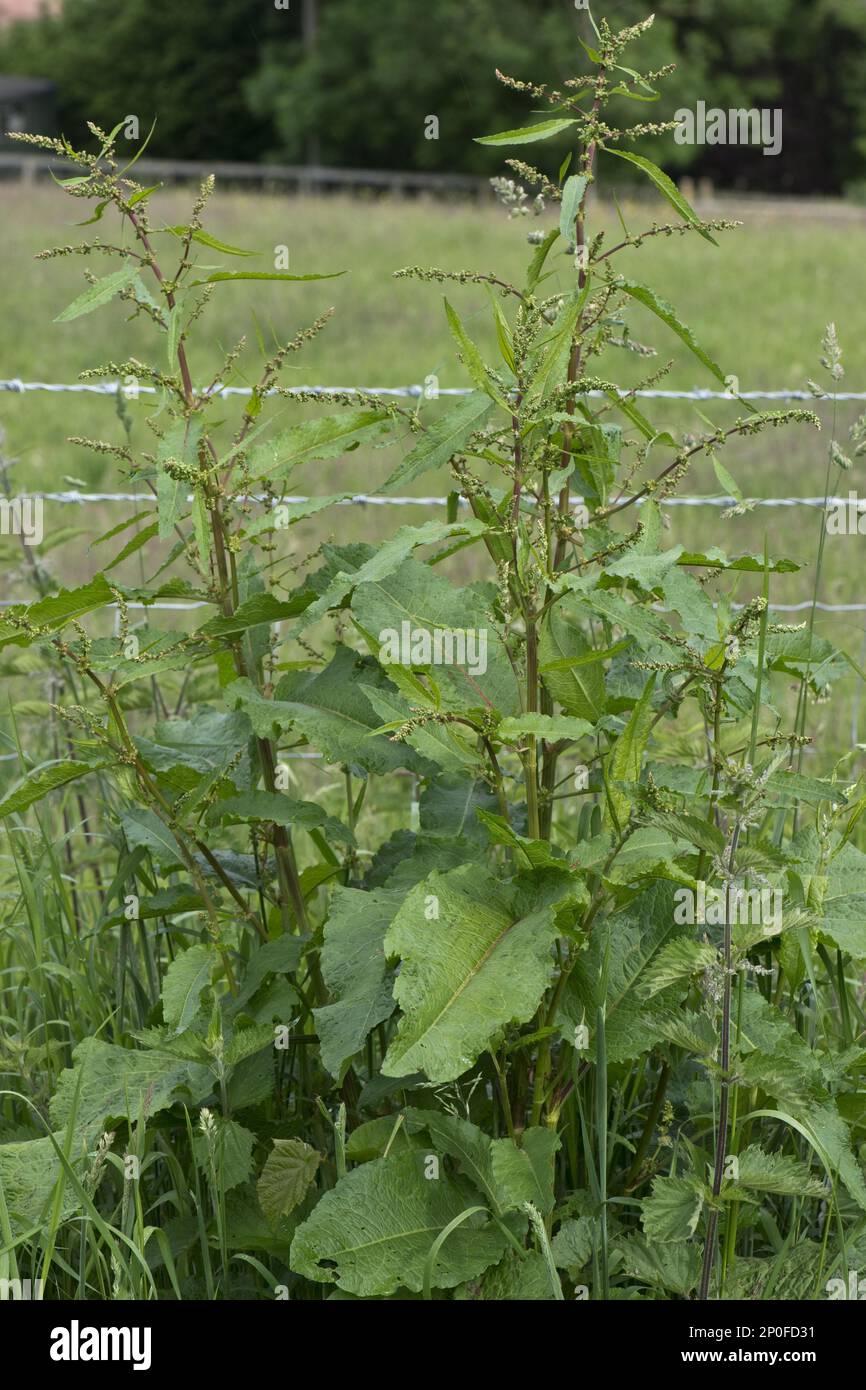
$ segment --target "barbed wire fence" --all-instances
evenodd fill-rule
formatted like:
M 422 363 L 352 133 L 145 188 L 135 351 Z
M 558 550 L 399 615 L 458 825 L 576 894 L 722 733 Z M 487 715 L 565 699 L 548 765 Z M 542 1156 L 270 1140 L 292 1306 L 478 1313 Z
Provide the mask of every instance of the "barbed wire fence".
M 698 388 L 686 390 L 658 389 L 622 390 L 622 397 L 667 400 L 712 401 L 816 401 L 811 391 L 788 388 L 732 392 Z M 265 395 L 300 396 L 356 395 L 435 400 L 440 397 L 461 397 L 471 394 L 471 388 L 431 388 L 425 383 L 389 387 L 363 386 L 302 386 L 267 391 Z M 159 394 L 159 388 L 136 383 L 133 392 L 121 381 L 90 383 L 53 383 L 0 378 L 0 393 L 24 394 L 35 393 L 116 396 L 121 392 L 127 399 Z M 29 492 L 27 496 L 58 504 L 79 506 L 121 503 L 153 503 L 153 497 L 149 494 L 68 490 L 55 492 Z M 336 501 L 336 506 L 423 507 L 448 506 L 450 498 L 442 496 L 385 496 L 361 493 Z M 750 507 L 774 508 L 847 506 L 850 498 L 788 496 L 749 499 Z M 866 603 L 834 604 L 808 599 L 791 604 L 770 603 L 773 612 L 788 613 L 815 611 L 831 614 L 866 613 Z M 693 495 L 662 499 L 665 508 L 686 507 L 728 508 L 739 500 L 729 495 Z M 159 601 L 148 604 L 130 601 L 126 606 L 132 609 L 188 611 L 209 606 L 204 600 L 190 603 Z M 249 397 L 253 388 L 217 384 L 208 391 L 209 396 Z M 866 392 L 833 392 L 832 399 L 837 402 L 866 402 Z M 852 725 L 852 743 L 858 744 L 859 688 L 856 694 Z M 280 498 L 282 504 L 301 504 L 311 499 L 304 495 Z M 21 606 L 15 600 L 0 600 L 0 609 Z M 604 391 L 595 390 L 585 393 L 591 398 L 607 399 Z M 13 754 L 0 756 L 2 762 L 18 756 Z M 466 499 L 460 499 L 458 505 L 467 506 Z
M 689 390 L 643 389 L 620 392 L 628 398 L 704 401 L 815 401 L 813 392 L 789 388 L 733 392 L 693 388 Z M 300 396 L 339 394 L 426 399 L 471 395 L 471 388 L 429 388 L 425 383 L 396 386 L 302 386 L 268 391 L 267 395 Z M 52 383 L 0 378 L 0 393 L 61 393 L 135 397 L 159 394 L 159 388 L 136 383 L 133 393 L 120 381 L 92 383 Z M 153 496 L 143 493 L 68 490 L 62 491 L 33 491 L 26 495 L 62 505 L 133 503 L 153 503 Z M 383 496 L 378 494 L 358 493 L 333 503 L 338 506 L 403 507 L 444 507 L 450 503 L 447 496 Z M 788 496 L 749 499 L 749 507 L 772 508 L 808 507 L 817 509 L 848 505 L 849 498 Z M 685 495 L 661 500 L 664 508 L 689 507 L 727 508 L 737 504 L 735 496 L 725 495 Z M 771 605 L 777 611 L 792 612 L 805 611 L 813 607 L 825 612 L 866 612 L 866 604 L 823 604 L 805 600 L 799 604 Z M 252 387 L 217 385 L 209 390 L 208 395 L 250 397 Z M 866 392 L 833 392 L 834 401 L 866 402 Z M 280 499 L 283 504 L 301 504 L 312 499 L 303 494 Z M 150 608 L 182 609 L 204 605 L 155 603 Z M 606 399 L 606 392 L 596 390 L 585 393 L 592 398 Z M 0 607 L 15 606 L 1 600 Z M 467 506 L 466 499 L 460 499 L 458 505 Z M 265 501 L 254 496 L 246 500 Z

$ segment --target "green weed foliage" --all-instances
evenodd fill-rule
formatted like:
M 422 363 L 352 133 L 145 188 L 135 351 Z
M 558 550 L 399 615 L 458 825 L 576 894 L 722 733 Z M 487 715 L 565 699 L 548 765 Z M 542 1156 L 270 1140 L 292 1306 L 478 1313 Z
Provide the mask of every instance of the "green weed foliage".
M 606 124 L 607 100 L 637 98 L 643 116 L 663 75 L 627 67 L 623 55 L 648 24 L 614 34 L 602 21 L 582 74 L 556 92 L 502 78 L 543 112 L 522 128 L 489 137 L 540 214 L 522 285 L 483 271 L 408 267 L 398 273 L 446 285 L 445 312 L 471 393 L 440 413 L 337 392 L 288 402 L 282 371 L 325 320 L 271 351 L 245 405 L 217 390 L 232 381 L 237 348 L 211 384 L 197 380 L 194 345 L 213 295 L 242 293 L 233 281 L 318 279 L 260 270 L 205 230 L 208 180 L 184 226 L 160 225 L 156 194 L 116 162 L 113 135 L 92 127 L 97 153 L 25 136 L 81 167 L 62 190 L 91 211 L 95 240 L 44 255 L 87 255 L 87 286 L 60 321 L 115 306 L 152 321 L 155 359 L 105 362 L 87 375 L 157 386 L 142 445 L 87 441 L 153 500 L 93 547 L 109 561 L 82 587 L 62 591 L 34 564 L 38 598 L 3 612 L 0 657 L 7 677 L 52 675 L 40 747 L 19 740 L 20 772 L 5 785 L 0 948 L 4 1087 L 0 1102 L 0 1276 L 43 1280 L 46 1298 L 506 1300 L 820 1298 L 866 1259 L 863 1079 L 864 856 L 855 841 L 865 800 L 849 762 L 802 771 L 811 707 L 853 663 L 808 627 L 779 626 L 768 617 L 773 576 L 796 568 L 784 557 L 666 548 L 660 509 L 700 455 L 712 458 L 726 492 L 739 489 L 718 458 L 728 437 L 817 423 L 809 411 L 743 412 L 734 425 L 679 438 L 655 426 L 594 360 L 637 348 L 627 318 L 636 303 L 687 346 L 713 385 L 727 376 L 668 302 L 617 269 L 617 253 L 661 235 L 703 237 L 708 259 L 726 224 L 701 221 L 663 172 L 630 148 L 652 121 L 623 132 Z M 341 459 L 362 444 L 399 450 L 385 492 L 447 465 L 454 480 L 445 518 L 399 528 L 380 546 L 327 544 L 299 561 L 281 533 L 341 497 L 287 502 L 321 459 Z M 613 239 L 593 232 L 591 189 L 600 162 L 627 157 L 670 205 L 667 222 Z M 500 356 L 487 361 L 459 312 L 460 286 L 486 285 Z M 193 631 L 173 631 L 146 611 L 156 600 L 202 603 Z M 522 157 L 568 129 L 574 158 L 544 174 Z M 550 255 L 571 247 L 572 289 L 548 293 Z M 121 584 L 114 569 L 136 554 L 150 579 Z M 824 354 L 831 392 L 841 368 L 831 332 Z M 527 197 L 501 184 L 513 214 Z

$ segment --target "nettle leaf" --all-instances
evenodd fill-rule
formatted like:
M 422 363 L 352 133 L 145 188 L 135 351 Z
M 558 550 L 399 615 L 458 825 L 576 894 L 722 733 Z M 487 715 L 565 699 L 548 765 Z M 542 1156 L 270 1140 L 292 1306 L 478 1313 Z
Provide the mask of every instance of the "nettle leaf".
M 273 1139 L 273 1148 L 266 1161 L 256 1187 L 261 1208 L 270 1224 L 274 1228 L 302 1202 L 316 1175 L 323 1156 L 316 1150 L 298 1138 L 280 1139 Z
M 231 617 L 215 616 L 195 631 L 193 636 L 197 638 L 223 638 L 237 635 L 259 625 L 283 621 L 301 614 L 312 600 L 313 594 L 307 590 L 302 590 L 283 601 L 271 592 L 256 593 L 239 605 Z
M 215 271 L 204 278 L 190 281 L 190 287 L 226 281 L 252 280 L 257 281 L 279 281 L 300 282 L 317 281 L 340 277 L 348 272 L 343 271 L 325 274 L 312 273 L 303 275 L 297 275 L 286 272 L 235 271 L 237 272 Z
M 199 1010 L 202 994 L 210 983 L 211 974 L 217 958 L 213 945 L 204 943 L 192 946 L 177 955 L 168 967 L 163 980 L 162 998 L 163 1014 L 166 1024 L 176 1033 L 180 1033 L 190 1026 Z
M 644 973 L 642 988 L 647 997 L 651 997 L 678 981 L 691 978 L 695 973 L 709 968 L 718 962 L 718 951 L 709 943 L 683 938 L 667 944 L 657 955 Z
M 553 609 L 542 627 L 539 644 L 539 663 L 542 682 L 553 699 L 563 707 L 567 715 L 586 720 L 594 725 L 606 710 L 606 698 L 602 661 L 584 661 L 585 657 L 593 655 L 591 646 L 575 619 L 571 618 L 566 610 L 558 607 Z
M 758 1145 L 752 1144 L 738 1155 L 735 1181 L 724 1184 L 720 1196 L 736 1199 L 737 1194 L 743 1189 L 772 1194 L 806 1197 L 827 1198 L 827 1186 L 821 1178 L 815 1176 L 807 1164 L 787 1155 L 768 1153 Z
M 322 974 L 332 1002 L 313 1010 L 323 1064 L 334 1077 L 341 1077 L 348 1062 L 359 1052 L 372 1029 L 389 1018 L 395 1007 L 384 948 L 385 933 L 404 899 L 403 892 L 385 889 L 366 891 L 339 886 L 334 889 L 324 930 L 324 943 L 321 955 Z
M 652 671 L 625 728 L 618 738 L 612 751 L 605 760 L 606 772 L 607 807 L 609 813 L 621 827 L 626 823 L 632 803 L 632 799 L 627 789 L 640 781 L 644 754 L 653 723 L 653 707 L 652 702 L 657 674 Z
M 428 522 L 418 527 L 402 527 L 354 572 L 339 571 L 323 593 L 307 611 L 304 622 L 305 626 L 325 614 L 330 608 L 338 607 L 356 585 L 381 581 L 394 573 L 416 548 L 463 536 L 479 539 L 489 528 L 484 523 L 471 518 L 459 523 Z
M 567 178 L 562 190 L 562 199 L 560 213 L 560 234 L 568 241 L 573 242 L 575 233 L 575 224 L 578 212 L 588 184 L 588 179 L 586 175 L 572 175 Z
M 559 233 L 557 229 L 552 229 L 546 235 L 534 253 L 527 274 L 527 291 L 531 293 L 536 287 L 542 277 L 542 273 L 551 248 L 558 239 Z
M 67 761 L 57 763 L 29 775 L 24 782 L 0 802 L 0 818 L 23 812 L 46 796 L 51 791 L 108 765 L 105 761 L 94 764 L 76 761 Z
M 493 404 L 489 396 L 480 390 L 467 396 L 428 426 L 409 453 L 391 474 L 381 490 L 388 491 L 412 481 L 427 472 L 442 468 L 461 452 L 473 434 L 484 427 L 493 409 Z
M 304 421 L 283 431 L 273 439 L 248 449 L 247 454 L 248 467 L 253 477 L 272 481 L 285 476 L 297 466 L 305 462 L 337 457 L 365 442 L 380 439 L 389 433 L 390 426 L 387 411 L 364 408 Z
M 577 1219 L 568 1219 L 562 1223 L 552 1242 L 551 1248 L 556 1267 L 566 1271 L 574 1280 L 591 1259 L 596 1237 L 597 1223 L 591 1216 L 582 1216 Z
M 802 567 L 790 559 L 769 557 L 765 560 L 763 556 L 746 554 L 730 557 L 718 547 L 708 547 L 701 551 L 683 551 L 678 562 L 681 566 L 705 567 L 721 571 L 733 571 L 751 573 L 797 573 Z
M 341 1178 L 334 1189 L 322 1195 L 311 1216 L 297 1229 L 291 1246 L 290 1266 L 295 1272 L 319 1283 L 336 1283 L 343 1291 L 367 1298 L 387 1297 L 403 1287 L 418 1294 L 424 1286 L 425 1269 L 434 1241 L 471 1207 L 477 1205 L 477 1196 L 471 1184 L 462 1178 L 428 1180 L 424 1175 L 424 1154 L 392 1152 L 388 1157 L 365 1163 Z M 501 1258 L 507 1244 L 505 1234 L 478 1212 L 454 1227 L 440 1247 L 432 1269 L 432 1287 L 451 1288 L 476 1277 Z
M 27 605 L 22 604 L 5 611 L 5 615 L 0 622 L 0 645 L 16 645 L 29 646 L 34 639 L 13 624 L 11 618 L 24 618 L 35 626 L 57 631 L 70 622 L 114 602 L 114 595 L 103 575 L 99 574 L 87 584 L 72 590 L 63 589 L 46 598 Z
M 701 236 L 712 244 L 718 244 L 708 230 L 700 225 L 701 220 L 668 175 L 650 160 L 634 153 L 605 146 L 605 152 L 632 163 L 643 171 L 666 199 L 674 208 L 682 219 L 694 226 Z
M 129 809 L 121 813 L 120 822 L 128 844 L 131 849 L 141 846 L 148 850 L 163 868 L 184 863 L 183 854 L 176 838 L 167 825 L 149 808 L 142 807 Z
M 684 840 L 711 855 L 718 856 L 724 853 L 726 845 L 726 838 L 715 825 L 690 814 L 668 811 L 647 810 L 643 816 L 644 821 L 668 831 L 675 839 Z
M 698 1284 L 701 1268 L 701 1253 L 696 1243 L 669 1242 L 658 1245 L 637 1233 L 614 1243 L 613 1248 L 621 1258 L 623 1270 L 628 1277 L 648 1286 L 667 1290 L 684 1298 L 688 1297 Z
M 250 538 L 266 533 L 288 529 L 292 526 L 353 497 L 353 493 L 349 491 L 339 493 L 307 498 L 302 500 L 290 502 L 278 500 L 263 514 L 251 521 L 247 521 L 244 526 L 244 534 Z
M 530 735 L 550 741 L 566 740 L 575 742 L 593 732 L 593 726 L 588 720 L 562 716 L 555 716 L 532 713 L 526 713 L 515 717 L 507 717 L 501 721 L 496 730 L 497 737 L 505 741 L 515 741 Z
M 653 1182 L 651 1194 L 641 1202 L 643 1227 L 648 1241 L 652 1244 L 688 1240 L 694 1236 L 704 1203 L 705 1191 L 701 1184 L 692 1178 L 678 1177 L 656 1177 Z
M 329 839 L 348 845 L 355 845 L 355 838 L 351 831 L 338 819 L 329 815 L 316 803 L 296 799 L 279 792 L 256 791 L 216 801 L 208 813 L 208 823 L 227 821 L 231 823 L 266 822 L 308 830 L 321 829 Z
M 550 332 L 542 339 L 531 360 L 532 368 L 531 388 L 543 401 L 554 388 L 563 384 L 566 379 L 573 348 L 573 341 L 579 319 L 589 293 L 589 282 L 584 289 L 575 291 L 565 297 Z
M 121 291 L 131 286 L 138 276 L 138 264 L 134 263 L 98 280 L 72 302 L 55 318 L 54 323 L 67 322 L 92 312 L 107 303 Z
M 109 1120 L 126 1119 L 134 1123 L 143 1111 L 152 1116 L 182 1097 L 197 1104 L 207 1097 L 213 1086 L 213 1078 L 208 1068 L 157 1050 L 134 1051 L 89 1037 L 78 1044 L 73 1053 L 74 1066 L 61 1073 L 50 1107 L 53 1125 L 60 1129 L 72 1119 L 76 1131 L 93 1140 L 103 1133 Z
M 157 446 L 157 477 L 156 482 L 159 524 L 158 535 L 161 540 L 167 540 L 186 511 L 189 484 L 171 475 L 166 471 L 165 464 L 171 459 L 190 467 L 196 467 L 202 430 L 201 420 L 180 420 L 171 425 Z
M 180 238 L 185 238 L 189 236 L 193 241 L 223 253 L 243 257 L 252 257 L 263 253 L 242 249 L 222 241 L 200 228 L 191 229 L 185 226 L 172 226 L 161 229 Z
M 430 665 L 443 709 L 455 711 L 488 706 L 507 714 L 517 714 L 521 707 L 518 685 L 506 646 L 483 599 L 471 588 L 459 588 L 418 560 L 405 560 L 396 570 L 377 579 L 359 580 L 365 568 L 359 571 L 351 608 L 361 627 L 379 642 L 379 659 L 396 680 L 399 673 L 412 667 L 386 664 L 389 653 L 384 644 L 398 648 L 400 656 L 413 661 L 413 652 L 436 659 L 435 640 L 438 633 L 443 661 Z M 457 729 L 458 735 L 472 737 L 470 730 Z M 422 702 L 416 697 L 409 702 L 417 706 Z
M 617 280 L 617 288 L 628 294 L 658 317 L 671 329 L 722 385 L 726 385 L 726 377 L 722 370 L 700 345 L 690 329 L 680 320 L 674 308 L 648 287 L 627 279 L 621 278 Z
M 607 1060 L 612 1065 L 633 1060 L 657 1042 L 656 1019 L 680 1004 L 676 989 L 670 996 L 664 990 L 650 1002 L 643 996 L 642 983 L 657 955 L 670 940 L 688 934 L 690 929 L 674 922 L 674 887 L 668 882 L 658 880 L 615 914 L 594 926 L 589 946 L 577 959 L 566 989 L 559 1021 L 563 1037 L 572 1042 L 576 1025 L 594 1022 L 599 1007 L 604 1006 Z M 600 984 L 607 958 L 607 990 L 604 994 Z
M 557 118 L 538 123 L 533 126 L 515 129 L 484 137 L 476 137 L 474 142 L 492 146 L 529 143 L 554 137 L 577 123 L 575 118 Z
M 696 1014 L 683 1009 L 678 1009 L 668 1014 L 655 1016 L 653 1022 L 654 1029 L 661 1038 L 702 1058 L 711 1058 L 715 1056 L 719 1045 L 719 1039 L 715 1031 L 712 1020 L 705 1014 Z
M 515 889 L 487 871 L 468 864 L 445 874 L 434 873 L 411 892 L 386 933 L 385 953 L 402 958 L 394 993 L 403 1015 L 382 1067 L 385 1075 L 402 1076 L 421 1070 L 434 1082 L 451 1081 L 467 1070 L 508 1024 L 529 1021 L 550 979 L 554 916 L 551 907 L 518 917 Z
M 467 333 L 459 316 L 446 298 L 444 302 L 446 314 L 451 332 L 458 346 L 463 363 L 476 386 L 489 397 L 505 409 L 510 410 L 509 403 L 492 377 L 477 347 Z

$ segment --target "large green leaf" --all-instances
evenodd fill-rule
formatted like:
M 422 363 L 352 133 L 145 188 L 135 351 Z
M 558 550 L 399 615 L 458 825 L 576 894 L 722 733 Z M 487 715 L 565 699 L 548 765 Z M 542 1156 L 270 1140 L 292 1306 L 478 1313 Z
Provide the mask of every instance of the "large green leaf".
M 271 481 L 284 477 L 297 466 L 305 462 L 336 457 L 366 441 L 380 437 L 387 433 L 389 417 L 386 412 L 367 407 L 330 416 L 322 416 L 302 422 L 283 431 L 272 440 L 255 446 L 249 450 L 248 465 L 253 478 L 266 477 Z
M 29 1237 L 34 1227 L 40 1227 L 48 1222 L 57 1184 L 63 1170 L 56 1145 L 63 1151 L 65 1135 L 59 1131 L 51 1138 L 46 1136 L 21 1142 L 0 1142 L 0 1196 L 8 1211 L 13 1235 L 23 1234 Z M 75 1213 L 79 1200 L 72 1183 L 66 1180 L 60 1210 L 61 1219 L 65 1219 Z M 71 1165 L 81 1179 L 86 1156 L 74 1151 L 69 1159 Z
M 162 994 L 163 1014 L 166 1024 L 176 1033 L 180 1033 L 190 1026 L 199 1009 L 202 994 L 210 982 L 211 973 L 216 959 L 214 947 L 207 943 L 199 943 L 178 954 L 168 967 L 164 976 Z
M 19 813 L 27 809 L 55 789 L 92 772 L 96 766 L 103 767 L 104 762 L 97 765 L 76 761 L 67 761 L 54 764 L 28 776 L 22 784 L 0 802 L 0 818 Z
M 722 1197 L 735 1197 L 740 1189 L 771 1194 L 825 1198 L 827 1190 L 823 1179 L 814 1175 L 808 1165 L 788 1155 L 768 1153 L 758 1145 L 750 1145 L 738 1155 L 735 1181 L 722 1187 Z
M 599 1007 L 604 1006 L 607 1059 L 611 1066 L 634 1059 L 659 1041 L 654 1019 L 680 1004 L 676 985 L 672 994 L 663 989 L 652 1001 L 645 999 L 642 986 L 653 961 L 668 941 L 688 934 L 691 929 L 674 923 L 674 885 L 659 880 L 617 913 L 594 926 L 589 946 L 577 959 L 566 990 L 561 1020 L 563 1035 L 572 1040 L 574 1027 L 586 1021 L 592 1027 Z M 600 988 L 607 957 L 607 991 Z
M 120 820 L 126 839 L 131 849 L 141 846 L 150 851 L 161 866 L 166 867 L 183 863 L 183 854 L 176 838 L 167 825 L 151 809 L 144 807 L 133 807 L 121 813 Z
M 653 1183 L 651 1194 L 642 1203 L 642 1221 L 649 1244 L 688 1240 L 694 1236 L 701 1213 L 704 1200 L 704 1189 L 693 1178 L 679 1177 L 656 1177 Z
M 718 245 L 708 230 L 700 225 L 700 219 L 696 213 L 667 174 L 647 158 L 634 153 L 605 146 L 605 152 L 632 163 L 646 173 L 655 186 L 675 209 L 682 219 L 696 228 L 702 237 L 714 245 Z
M 474 142 L 488 145 L 524 144 L 551 138 L 576 124 L 576 118 L 557 118 L 541 122 L 529 127 L 510 130 L 485 137 L 476 137 Z
M 492 377 L 484 362 L 479 350 L 466 331 L 459 316 L 446 298 L 444 303 L 449 326 L 459 350 L 463 363 L 477 388 L 510 412 L 511 408 L 507 399 Z
M 138 263 L 130 265 L 99 279 L 71 303 L 55 318 L 54 322 L 67 322 L 92 312 L 111 300 L 116 294 L 132 285 L 139 273 Z
M 588 177 L 584 175 L 570 175 L 563 186 L 560 213 L 560 234 L 567 240 L 573 243 L 575 238 L 575 223 L 588 183 Z
M 339 886 L 334 890 L 324 931 L 324 943 L 321 955 L 321 970 L 332 1002 L 316 1009 L 314 1013 L 323 1064 L 333 1076 L 340 1077 L 347 1063 L 362 1047 L 370 1031 L 390 1016 L 394 1006 L 384 949 L 385 932 L 403 900 L 404 894 L 385 889 L 366 891 Z
M 555 607 L 542 627 L 539 645 L 539 659 L 542 681 L 550 696 L 562 706 L 567 715 L 596 723 L 604 712 L 606 704 L 603 668 L 601 662 L 586 662 L 581 659 L 591 654 L 592 648 L 575 620 L 560 607 Z M 573 663 L 566 668 L 565 662 Z
M 293 1271 L 319 1283 L 336 1282 L 341 1289 L 367 1299 L 387 1297 L 401 1288 L 420 1293 L 424 1285 L 425 1266 L 434 1242 L 450 1224 L 478 1202 L 473 1188 L 466 1180 L 424 1176 L 424 1155 L 403 1151 L 363 1164 L 349 1173 L 320 1199 L 310 1217 L 295 1232 L 289 1261 Z M 478 1214 L 456 1226 L 440 1247 L 432 1271 L 432 1287 L 451 1288 L 477 1276 L 501 1258 L 507 1240 L 503 1232 Z
M 386 579 L 396 571 L 416 548 L 459 537 L 479 538 L 489 529 L 483 522 L 470 518 L 461 522 L 453 523 L 430 521 L 416 527 L 402 527 L 382 545 L 355 571 L 342 570 L 335 575 L 325 590 L 305 614 L 304 626 L 325 614 L 329 609 L 340 605 L 353 588 L 360 584 L 377 582 Z
M 216 616 L 197 629 L 193 636 L 205 638 L 223 638 L 238 635 L 258 625 L 282 621 L 297 616 L 305 610 L 312 598 L 310 591 L 299 591 L 286 600 L 279 599 L 271 592 L 258 593 L 243 601 L 231 616 Z
M 108 583 L 100 573 L 87 584 L 72 590 L 63 590 L 28 605 L 22 604 L 5 611 L 4 617 L 0 622 L 0 646 L 5 644 L 28 645 L 32 639 L 28 634 L 22 633 L 12 620 L 24 617 L 30 623 L 37 627 L 55 631 L 72 621 L 113 602 L 114 596 Z
M 311 830 L 320 829 L 331 839 L 352 846 L 356 840 L 349 828 L 336 818 L 329 815 L 316 803 L 297 799 L 280 792 L 257 791 L 216 801 L 208 813 L 208 822 L 225 821 L 232 823 L 259 821 Z
M 632 797 L 628 789 L 640 780 L 644 753 L 653 722 L 652 700 L 657 673 L 652 672 L 623 732 L 619 735 L 613 750 L 606 761 L 607 788 L 609 809 L 621 827 L 625 824 L 632 804 Z
M 150 1117 L 180 1098 L 199 1103 L 208 1095 L 214 1083 L 208 1068 L 156 1050 L 134 1051 L 88 1037 L 78 1044 L 73 1054 L 74 1067 L 61 1073 L 50 1107 L 52 1120 L 57 1129 L 65 1127 L 72 1117 L 74 1128 L 89 1140 L 100 1137 L 110 1119 L 137 1120 L 143 1110 Z
M 508 651 L 484 600 L 472 589 L 458 587 L 417 560 L 405 560 L 395 572 L 361 581 L 364 570 L 359 571 L 351 608 L 362 628 L 382 644 L 386 633 L 393 633 L 402 640 L 403 634 L 429 634 L 431 638 L 438 632 L 473 634 L 474 654 L 480 655 L 483 641 L 483 661 L 470 662 L 468 642 L 466 665 L 437 664 L 431 667 L 431 675 L 440 689 L 442 706 L 446 710 L 472 709 L 488 705 L 509 716 L 520 711 L 520 694 Z M 416 707 L 421 700 L 407 696 Z M 396 673 L 405 668 L 388 667 Z
M 525 915 L 517 891 L 486 870 L 470 865 L 442 874 L 434 872 L 410 893 L 385 935 L 385 953 L 402 958 L 394 993 L 404 1015 L 381 1068 L 386 1075 L 401 1076 L 422 1070 L 434 1082 L 450 1081 L 464 1073 L 510 1022 L 525 1022 L 532 1017 L 551 976 L 551 944 L 555 932 L 552 908 L 543 908 Z
M 427 427 L 414 446 L 389 477 L 382 489 L 387 491 L 410 482 L 425 473 L 443 467 L 462 450 L 474 433 L 483 428 L 493 408 L 493 404 L 488 394 L 475 390 Z
M 368 658 L 362 658 L 348 648 L 339 645 L 330 664 L 318 674 L 288 673 L 278 684 L 274 704 L 281 726 L 285 717 L 330 761 L 353 762 L 379 774 L 400 767 L 409 767 L 417 771 L 427 771 L 429 766 L 410 749 L 372 732 L 381 722 L 364 691 L 370 689 L 390 690 L 389 684 L 375 662 Z

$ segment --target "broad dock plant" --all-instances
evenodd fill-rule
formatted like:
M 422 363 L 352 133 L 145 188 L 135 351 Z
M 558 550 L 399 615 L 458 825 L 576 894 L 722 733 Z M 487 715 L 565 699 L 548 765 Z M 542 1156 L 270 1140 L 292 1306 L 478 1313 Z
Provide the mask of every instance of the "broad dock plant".
M 5 612 L 0 627 L 5 675 L 27 673 L 41 651 L 57 670 L 58 754 L 8 785 L 0 813 L 19 870 L 13 911 L 31 926 L 32 988 L 5 992 L 4 1023 L 20 1080 L 2 1095 L 0 1258 L 7 1273 L 46 1279 L 47 1296 L 537 1299 L 819 1297 L 866 1252 L 862 1080 L 863 854 L 850 842 L 864 805 L 844 763 L 821 779 L 801 771 L 809 700 L 847 670 L 846 658 L 813 632 L 773 623 L 767 606 L 773 575 L 797 568 L 786 559 L 666 545 L 662 507 L 703 457 L 736 489 L 719 456 L 728 439 L 818 422 L 806 409 L 758 413 L 741 400 L 733 422 L 684 437 L 658 426 L 613 375 L 618 352 L 648 353 L 630 331 L 631 310 L 688 348 L 716 388 L 731 381 L 673 307 L 620 266 L 660 236 L 703 238 L 708 259 L 731 224 L 700 219 L 665 174 L 631 147 L 662 124 L 609 125 L 609 108 L 650 111 L 665 72 L 641 73 L 624 60 L 651 20 L 615 34 L 604 22 L 560 91 L 497 74 L 542 116 L 481 143 L 515 153 L 497 186 L 513 211 L 537 205 L 522 285 L 483 270 L 409 267 L 397 273 L 447 285 L 445 309 L 469 392 L 454 404 L 410 409 L 370 396 L 292 394 L 280 374 L 324 319 L 272 352 L 246 402 L 220 394 L 235 374 L 239 347 L 210 384 L 197 376 L 194 340 L 225 281 L 318 279 L 257 271 L 205 228 L 209 180 L 183 226 L 165 226 L 108 135 L 94 128 L 95 153 L 37 136 L 23 138 L 80 167 L 62 191 L 93 209 L 94 239 L 43 254 L 87 257 L 89 284 L 61 321 L 114 304 L 153 323 L 155 359 L 109 361 L 85 376 L 157 387 L 140 444 L 78 440 L 116 458 L 123 479 L 155 500 L 101 539 L 119 552 L 90 582 Z M 381 444 L 401 449 L 384 494 L 443 468 L 452 474 L 450 512 L 372 544 L 325 544 L 301 569 L 286 555 L 283 532 L 344 496 L 286 502 L 315 463 Z M 593 226 L 593 182 L 625 161 L 666 201 L 664 221 L 614 235 Z M 465 328 L 458 306 L 465 285 L 487 290 L 499 356 L 489 361 Z M 80 866 L 45 869 L 32 825 L 47 829 L 59 798 Z M 160 599 L 211 605 L 191 632 L 169 630 L 140 611 Z M 113 567 L 162 543 L 160 567 L 148 584 L 121 584 Z M 567 132 L 574 152 L 545 173 L 521 157 Z M 335 775 L 321 795 L 303 793 L 329 765 Z M 804 691 L 795 714 L 786 695 L 792 677 Z

